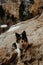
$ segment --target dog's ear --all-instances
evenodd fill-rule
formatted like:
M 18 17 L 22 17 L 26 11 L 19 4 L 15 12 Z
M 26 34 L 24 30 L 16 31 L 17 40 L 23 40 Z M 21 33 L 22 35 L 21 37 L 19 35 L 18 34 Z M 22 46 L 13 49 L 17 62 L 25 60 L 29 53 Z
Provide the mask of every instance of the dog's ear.
M 27 36 L 25 31 L 23 31 L 22 34 L 22 38 L 26 41 L 28 41 Z
M 16 42 L 18 42 L 19 39 L 20 41 L 20 34 L 16 33 L 15 34 L 16 38 Z
M 20 36 L 20 34 L 16 33 L 15 32 L 16 38 L 19 38 Z
M 24 30 L 22 33 L 23 34 L 21 35 L 26 37 L 26 32 Z

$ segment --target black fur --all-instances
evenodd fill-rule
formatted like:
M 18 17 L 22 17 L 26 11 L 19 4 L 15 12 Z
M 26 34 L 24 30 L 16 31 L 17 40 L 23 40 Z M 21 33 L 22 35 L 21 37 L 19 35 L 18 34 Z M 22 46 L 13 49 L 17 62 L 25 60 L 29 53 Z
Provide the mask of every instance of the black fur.
M 21 39 L 27 42 L 27 38 L 26 33 L 24 30 L 21 34 L 15 33 L 16 37 L 16 42 L 19 42 Z
M 13 43 L 12 45 L 16 50 L 17 48 L 17 47 L 16 43 Z
M 26 41 L 27 43 L 27 36 L 25 31 L 23 31 L 22 35 L 22 39 Z
M 16 33 L 15 32 L 16 38 L 16 42 L 18 43 L 21 38 L 20 39 L 20 34 Z

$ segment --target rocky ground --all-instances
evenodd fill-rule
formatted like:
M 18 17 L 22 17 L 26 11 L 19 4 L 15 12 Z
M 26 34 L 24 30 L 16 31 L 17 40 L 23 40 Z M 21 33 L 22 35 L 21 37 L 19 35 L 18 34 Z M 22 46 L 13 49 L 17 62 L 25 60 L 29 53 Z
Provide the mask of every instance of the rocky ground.
M 37 18 L 37 17 L 31 19 L 23 22 L 21 22 L 15 25 L 11 26 L 9 30 L 7 30 L 6 32 L 0 35 L 0 65 L 16 65 L 16 63 L 17 63 L 17 65 L 43 65 L 43 13 Z M 12 45 L 13 43 L 16 42 L 15 32 L 22 33 L 22 31 L 24 31 L 25 30 L 27 35 L 28 41 L 30 45 L 32 43 L 33 46 L 30 47 L 29 49 L 29 51 L 24 54 L 28 57 L 23 57 L 23 59 L 21 59 L 20 58 L 18 59 L 18 63 L 16 62 L 15 61 L 17 61 L 16 57 L 17 57 L 17 54 L 12 50 Z M 25 63 L 25 61 L 27 62 Z M 3 64 L 4 62 L 5 64 Z M 16 60 L 14 61 L 14 60 Z M 15 64 L 14 63 L 15 62 Z M 24 62 L 24 63 L 23 62 Z

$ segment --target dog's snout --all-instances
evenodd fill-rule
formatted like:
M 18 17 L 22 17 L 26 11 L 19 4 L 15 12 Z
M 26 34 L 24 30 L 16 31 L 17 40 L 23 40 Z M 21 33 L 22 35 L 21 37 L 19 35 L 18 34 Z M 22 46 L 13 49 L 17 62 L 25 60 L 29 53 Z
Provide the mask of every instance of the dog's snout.
M 21 42 L 23 43 L 23 39 Z

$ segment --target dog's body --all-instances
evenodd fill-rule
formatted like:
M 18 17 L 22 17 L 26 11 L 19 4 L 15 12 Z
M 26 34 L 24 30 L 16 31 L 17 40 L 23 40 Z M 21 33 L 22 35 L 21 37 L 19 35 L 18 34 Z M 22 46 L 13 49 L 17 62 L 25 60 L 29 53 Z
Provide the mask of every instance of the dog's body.
M 32 44 L 29 44 L 28 41 L 27 36 L 25 31 L 24 30 L 21 34 L 17 33 L 15 33 L 16 39 L 16 43 L 12 43 L 14 44 L 12 45 L 14 50 L 18 55 L 17 54 L 18 62 L 16 62 L 21 64 L 22 62 L 24 65 L 27 64 L 27 60 L 28 62 L 27 58 L 29 58 L 28 54 L 30 53 L 29 50 L 31 48 Z M 26 60 L 26 64 L 25 62 Z
M 13 43 L 13 48 L 18 55 L 19 58 L 20 56 L 20 51 L 18 43 Z
M 18 57 L 20 57 L 20 55 L 21 51 L 27 49 L 28 46 L 30 46 L 28 43 L 28 38 L 27 40 L 26 32 L 24 30 L 21 34 L 15 33 L 16 37 L 16 43 L 13 43 L 13 48 L 16 50 L 14 51 L 18 53 Z

